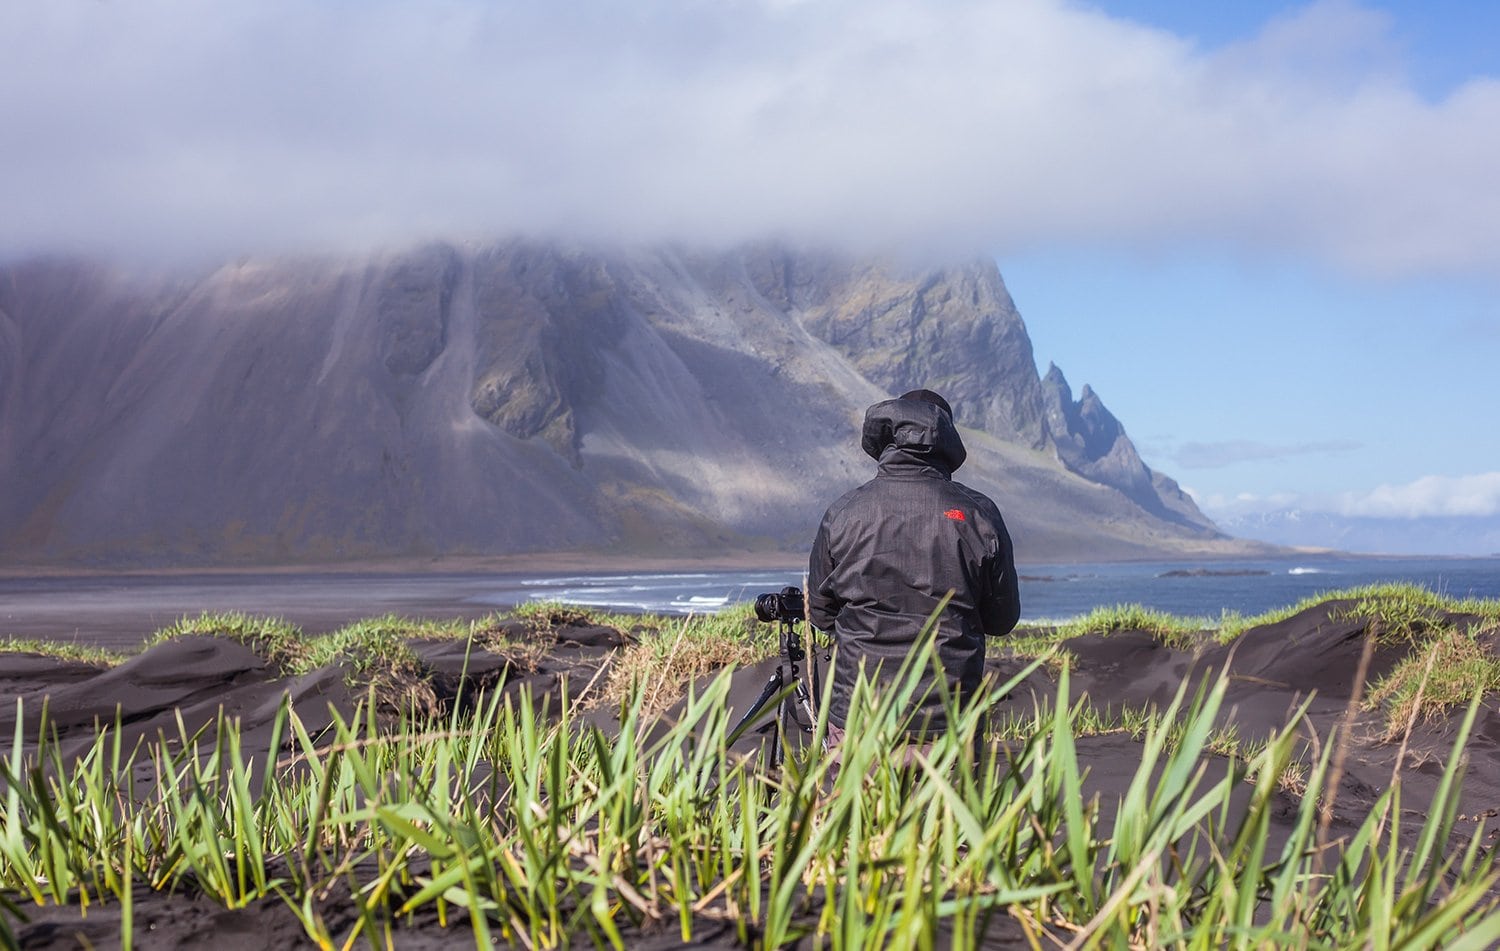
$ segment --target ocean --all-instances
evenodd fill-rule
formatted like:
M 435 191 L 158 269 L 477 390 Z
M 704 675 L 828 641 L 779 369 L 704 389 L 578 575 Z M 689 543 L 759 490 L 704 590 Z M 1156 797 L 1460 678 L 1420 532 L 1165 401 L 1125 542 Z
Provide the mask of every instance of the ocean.
M 1137 604 L 1181 616 L 1217 618 L 1226 612 L 1253 615 L 1283 607 L 1324 592 L 1381 582 L 1413 582 L 1450 597 L 1500 599 L 1500 558 L 1362 558 L 1342 556 L 1310 556 L 1295 560 L 1097 563 L 1019 566 L 1023 621 L 1040 622 L 1071 618 L 1108 605 Z M 672 614 L 711 613 L 788 585 L 802 586 L 802 576 L 797 571 L 707 571 L 624 574 L 578 574 L 509 579 L 495 591 L 477 596 L 477 601 L 501 607 L 527 600 L 552 600 L 594 608 Z

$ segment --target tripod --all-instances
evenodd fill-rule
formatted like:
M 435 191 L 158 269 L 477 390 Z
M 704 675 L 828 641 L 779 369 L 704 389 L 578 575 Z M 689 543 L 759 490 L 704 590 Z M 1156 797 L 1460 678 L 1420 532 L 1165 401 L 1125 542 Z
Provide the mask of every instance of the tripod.
M 816 652 L 812 657 L 810 679 L 802 677 L 799 665 L 807 656 L 796 626 L 801 619 L 782 612 L 775 617 L 779 624 L 778 644 L 781 661 L 747 711 L 729 733 L 732 740 L 741 736 L 752 722 L 774 701 L 776 706 L 774 719 L 754 730 L 763 734 L 769 733 L 767 740 L 768 765 L 774 770 L 784 763 L 786 737 L 799 732 L 805 741 L 815 731 L 816 715 L 812 697 L 822 695 Z

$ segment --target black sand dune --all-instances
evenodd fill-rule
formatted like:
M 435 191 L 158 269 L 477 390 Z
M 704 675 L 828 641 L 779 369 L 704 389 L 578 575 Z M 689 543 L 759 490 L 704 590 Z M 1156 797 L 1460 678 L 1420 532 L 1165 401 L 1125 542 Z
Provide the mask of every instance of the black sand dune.
M 1341 602 L 1328 602 L 1278 623 L 1250 629 L 1232 643 L 1192 653 L 1170 649 L 1137 630 L 1073 638 L 1062 644 L 1077 659 L 1071 674 L 1071 701 L 1085 699 L 1096 709 L 1165 708 L 1183 685 L 1226 673 L 1230 684 L 1221 720 L 1249 744 L 1284 726 L 1291 712 L 1312 697 L 1304 730 L 1309 752 L 1328 740 L 1348 717 L 1353 723 L 1331 827 L 1335 835 L 1356 828 L 1396 776 L 1403 783 L 1403 815 L 1421 819 L 1451 751 L 1456 717 L 1419 723 L 1402 744 L 1385 738 L 1382 712 L 1351 707 L 1370 622 L 1345 618 Z M 327 721 L 329 708 L 349 713 L 361 696 L 337 666 L 288 679 L 246 646 L 221 638 L 191 637 L 159 645 L 112 669 L 24 654 L 0 656 L 0 690 L 11 699 L 0 707 L 0 738 L 13 735 L 18 700 L 27 724 L 35 724 L 43 707 L 69 755 L 85 749 L 101 723 L 122 722 L 130 740 L 176 734 L 179 715 L 190 732 L 213 722 L 221 713 L 239 719 L 252 747 L 266 732 L 285 693 L 311 729 Z M 538 696 L 555 694 L 564 679 L 575 697 L 632 637 L 631 633 L 570 617 L 540 632 L 517 621 L 507 634 L 537 638 L 529 663 L 459 641 L 412 641 L 438 710 L 485 690 L 530 688 Z M 296 947 L 307 940 L 281 902 L 269 900 L 229 913 L 202 896 L 136 891 L 136 948 Z M 1492 696 L 1486 700 L 1466 752 L 1468 762 L 1461 807 L 1468 833 L 1478 824 L 1486 848 L 1500 837 L 1500 715 Z M 76 909 L 27 907 L 30 922 L 17 927 L 23 946 L 41 948 L 107 947 L 119 942 L 118 908 L 93 908 L 81 919 Z M 1110 816 L 1135 773 L 1142 748 L 1140 739 L 1117 729 L 1077 740 L 1089 795 L 1099 795 L 1103 814 Z M 399 927 L 398 947 L 460 947 L 473 941 L 461 919 L 447 929 L 420 917 Z M 1029 675 L 1001 706 L 1022 716 L 1056 699 L 1057 680 L 1044 668 Z M 736 713 L 747 708 L 776 664 L 769 660 L 736 672 L 730 702 Z M 1411 648 L 1387 645 L 1373 649 L 1364 675 L 1366 685 L 1392 669 Z M 991 666 L 1002 679 L 1024 667 L 1024 659 L 995 656 Z M 1277 820 L 1290 824 L 1296 814 L 1296 794 L 1283 791 Z M 707 945 L 731 945 L 733 930 L 701 932 Z M 599 709 L 590 718 L 606 730 L 614 722 L 611 710 Z M 1491 651 L 1499 634 L 1483 635 Z

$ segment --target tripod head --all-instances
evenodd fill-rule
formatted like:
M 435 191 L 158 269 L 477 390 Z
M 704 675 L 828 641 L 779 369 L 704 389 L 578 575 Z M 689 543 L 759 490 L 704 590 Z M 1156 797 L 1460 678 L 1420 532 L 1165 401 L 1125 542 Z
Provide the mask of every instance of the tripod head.
M 805 619 L 805 600 L 802 590 L 794 586 L 786 586 L 780 592 L 766 593 L 757 596 L 754 607 L 757 618 L 763 622 L 779 621 L 783 623 L 797 622 Z
M 779 623 L 779 646 L 781 654 L 790 662 L 793 678 L 798 674 L 798 664 L 806 655 L 798 629 L 798 624 L 805 619 L 805 602 L 802 590 L 793 586 L 786 586 L 779 592 L 760 594 L 754 604 L 755 614 L 760 621 L 767 623 Z

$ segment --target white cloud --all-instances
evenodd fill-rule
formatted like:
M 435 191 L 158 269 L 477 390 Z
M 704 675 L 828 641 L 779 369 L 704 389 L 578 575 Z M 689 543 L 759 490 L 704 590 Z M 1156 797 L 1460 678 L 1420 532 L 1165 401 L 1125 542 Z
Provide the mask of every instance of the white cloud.
M 1385 518 L 1410 518 L 1439 516 L 1482 517 L 1500 514 L 1500 471 L 1455 477 L 1443 476 L 1426 476 L 1402 485 L 1383 485 L 1367 492 L 1345 493 L 1336 499 L 1334 510 L 1343 515 Z
M 825 0 L 816 4 L 770 0 L 508 3 L 485 0 L 212 3 L 166 0 L 106 4 L 63 1 L 0 6 L 0 113 L 9 145 L 0 154 L 0 255 L 47 249 L 172 252 L 357 245 L 425 237 L 519 232 L 733 241 L 779 232 L 807 238 L 1005 250 L 1040 241 L 1115 241 L 1137 247 L 1207 240 L 1319 255 L 1352 268 L 1410 273 L 1454 269 L 1500 275 L 1500 80 L 1476 79 L 1436 104 L 1419 98 L 1393 69 L 1387 23 L 1350 2 L 1326 2 L 1274 23 L 1259 40 L 1218 52 L 1060 0 Z
M 1169 450 L 1165 453 L 1181 466 L 1188 469 L 1221 468 L 1244 462 L 1274 460 L 1297 456 L 1348 452 L 1363 448 L 1360 443 L 1350 440 L 1327 440 L 1288 444 L 1272 444 L 1246 440 L 1234 440 L 1210 443 L 1191 441 Z
M 1482 518 L 1500 515 L 1500 471 L 1459 476 L 1425 476 L 1404 484 L 1387 484 L 1371 489 L 1328 494 L 1290 493 L 1240 493 L 1236 495 L 1190 493 L 1203 510 L 1212 517 L 1230 519 L 1273 513 L 1324 513 L 1348 518 L 1409 519 L 1439 517 Z
M 1229 493 L 1205 493 L 1186 487 L 1186 492 L 1201 509 L 1212 517 L 1283 510 L 1296 507 L 1303 502 L 1303 497 L 1294 493 L 1273 493 L 1264 495 L 1250 492 Z

